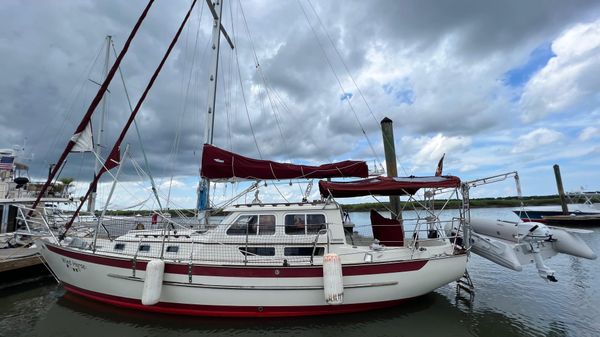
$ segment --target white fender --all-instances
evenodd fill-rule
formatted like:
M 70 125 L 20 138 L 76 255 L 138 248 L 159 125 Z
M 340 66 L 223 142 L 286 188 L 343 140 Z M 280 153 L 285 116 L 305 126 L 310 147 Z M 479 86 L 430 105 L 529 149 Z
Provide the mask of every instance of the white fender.
M 564 230 L 556 228 L 552 228 L 552 238 L 557 240 L 553 242 L 554 249 L 559 252 L 575 256 L 593 260 L 597 258 L 597 256 L 592 250 L 580 237 L 571 234 Z
M 343 294 L 344 290 L 341 260 L 337 254 L 332 253 L 324 255 L 323 259 L 323 270 L 324 292 L 326 302 L 331 305 L 338 305 L 343 303 Z
M 142 295 L 142 305 L 153 305 L 159 302 L 161 294 L 164 273 L 164 269 L 165 265 L 163 260 L 158 259 L 154 259 L 149 261 L 146 268 L 145 278 L 144 283 Z

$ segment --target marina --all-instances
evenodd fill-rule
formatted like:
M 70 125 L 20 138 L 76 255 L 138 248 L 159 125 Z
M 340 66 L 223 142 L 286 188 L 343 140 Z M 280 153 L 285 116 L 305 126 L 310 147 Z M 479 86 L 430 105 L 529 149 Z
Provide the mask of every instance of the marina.
M 191 0 L 181 3 L 141 0 L 125 4 L 93 3 L 78 9 L 68 2 L 24 11 L 26 4 L 0 6 L 0 12 L 27 13 L 41 21 L 58 18 L 43 13 L 65 8 L 65 27 L 39 34 L 57 54 L 38 61 L 7 54 L 27 76 L 32 94 L 47 97 L 22 105 L 14 101 L 23 85 L 13 73 L 0 98 L 9 101 L 0 111 L 0 143 L 19 144 L 0 151 L 0 336 L 130 335 L 391 336 L 599 336 L 600 270 L 600 202 L 597 190 L 600 128 L 594 104 L 599 88 L 580 74 L 594 72 L 600 40 L 600 5 L 556 4 L 574 14 L 549 21 L 555 11 L 526 4 L 505 13 L 488 5 L 452 14 L 453 8 L 383 1 L 368 6 L 356 1 L 343 6 L 299 0 L 295 4 L 231 0 Z M 428 36 L 410 12 L 432 14 L 431 23 L 443 17 L 455 22 Z M 29 40 L 34 30 L 21 26 L 22 35 L 0 38 L 0 50 L 23 52 L 26 48 L 7 48 L 6 41 Z M 107 30 L 85 70 L 84 52 L 99 29 Z M 68 29 L 78 49 L 58 42 Z M 68 93 L 64 86 L 81 70 L 80 83 Z M 495 14 L 515 21 L 511 25 L 492 24 Z M 537 14 L 546 19 L 525 26 Z M 26 147 L 44 155 L 23 155 Z M 36 91 L 38 81 L 51 89 Z M 38 77 L 29 71 L 39 64 Z

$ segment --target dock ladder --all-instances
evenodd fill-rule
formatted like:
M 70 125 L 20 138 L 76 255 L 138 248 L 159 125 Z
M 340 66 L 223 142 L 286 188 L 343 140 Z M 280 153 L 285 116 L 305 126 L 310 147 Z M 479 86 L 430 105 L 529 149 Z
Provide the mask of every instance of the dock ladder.
M 457 296 L 461 296 L 461 291 L 464 291 L 469 294 L 469 298 L 472 300 L 474 296 L 475 292 L 475 287 L 469 274 L 468 270 L 465 269 L 465 271 L 462 277 L 456 281 L 457 289 Z

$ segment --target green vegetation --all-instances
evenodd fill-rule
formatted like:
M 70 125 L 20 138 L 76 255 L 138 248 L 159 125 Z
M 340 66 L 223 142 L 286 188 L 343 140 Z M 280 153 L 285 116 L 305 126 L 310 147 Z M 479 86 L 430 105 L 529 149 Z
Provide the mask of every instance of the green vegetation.
M 547 205 L 560 205 L 560 199 L 558 195 L 550 195 L 548 196 L 531 196 L 520 199 L 517 197 L 487 198 L 471 199 L 470 204 L 471 208 L 483 208 L 506 207 L 516 207 L 520 206 L 522 201 L 526 205 L 530 206 Z M 372 209 L 383 211 L 390 208 L 388 201 L 383 203 L 373 203 L 349 204 L 341 205 L 344 209 L 351 212 L 362 211 L 368 211 Z M 446 208 L 459 208 L 461 204 L 461 200 L 454 199 L 449 201 Z M 438 209 L 442 207 L 445 204 L 446 200 L 436 200 L 434 203 L 434 207 Z M 413 203 L 401 201 L 402 208 L 413 209 Z
M 74 178 L 68 177 L 63 178 L 59 179 L 59 183 L 60 181 L 64 186 L 68 187 L 69 186 L 74 182 Z
M 55 185 L 53 186 L 53 190 L 58 193 L 62 193 L 63 191 L 68 194 L 70 187 L 72 187 L 73 186 L 74 178 L 69 177 L 65 177 L 58 180 L 61 184 Z

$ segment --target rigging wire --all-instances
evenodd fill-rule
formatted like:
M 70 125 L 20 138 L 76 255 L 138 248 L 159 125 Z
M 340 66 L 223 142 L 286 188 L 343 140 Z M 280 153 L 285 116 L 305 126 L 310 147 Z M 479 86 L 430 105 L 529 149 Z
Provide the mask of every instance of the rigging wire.
M 101 135 L 105 133 L 106 124 L 105 123 L 106 120 L 111 120 L 108 118 L 111 107 L 112 100 L 112 96 L 108 90 L 106 91 L 102 99 L 103 108 L 103 114 L 102 112 L 101 117 L 100 129 L 97 135 Z M 96 144 L 97 151 L 101 154 L 104 146 L 101 144 L 102 140 L 106 136 L 98 137 Z M 96 190 L 97 195 L 96 198 L 97 198 L 104 194 L 106 191 L 102 188 L 99 185 Z M 108 65 L 105 66 L 108 68 Z M 116 59 L 116 53 L 115 56 Z M 108 63 L 108 58 L 107 61 Z
M 263 157 L 259 147 L 250 116 L 246 97 L 243 85 L 243 83 L 239 61 L 238 48 L 234 48 L 234 51 L 237 68 L 237 72 L 239 80 L 240 85 L 240 89 L 244 104 L 246 115 L 248 119 L 249 125 L 253 138 L 256 147 L 261 160 Z M 239 45 L 237 43 L 236 33 L 233 23 L 232 26 L 232 38 L 235 46 Z
M 232 69 L 234 62 L 235 56 L 234 52 L 231 48 L 229 51 L 228 75 L 226 80 L 229 87 L 233 88 L 229 92 L 233 97 L 230 96 L 228 100 L 230 109 L 226 109 L 227 119 L 227 134 L 229 143 L 229 147 L 230 151 L 233 151 L 233 144 L 231 131 L 232 129 L 231 113 L 237 116 L 237 109 L 238 103 L 235 106 L 232 112 L 231 110 L 231 102 L 238 102 L 237 87 L 233 85 L 234 79 L 234 73 Z M 233 27 L 235 23 L 233 19 L 233 5 L 229 5 L 229 13 L 231 24 L 231 28 L 232 32 L 235 31 Z M 236 41 L 236 45 L 235 48 L 240 48 Z M 234 189 L 232 189 L 232 193 L 234 193 Z M 235 101 L 232 100 L 235 99 Z
M 150 167 L 145 149 L 143 143 L 139 129 L 136 119 L 134 119 L 133 123 L 137 136 L 140 146 L 141 151 L 143 155 L 144 162 L 148 171 L 150 173 Z M 133 108 L 127 88 L 122 70 L 119 65 L 118 70 L 124 90 L 125 95 L 128 105 L 130 112 L 133 112 Z M 155 197 L 158 203 L 159 208 L 162 213 L 162 206 L 158 197 L 157 192 L 156 185 L 153 176 L 149 173 L 148 176 L 152 186 L 152 190 Z M 115 57 L 117 57 L 116 49 L 112 41 L 112 47 Z
M 376 124 L 379 125 L 379 121 L 375 115 L 364 95 L 362 91 L 356 82 L 342 56 L 331 37 L 321 19 L 318 13 L 312 4 L 311 0 L 308 0 L 307 2 L 314 13 L 320 25 L 320 26 L 337 55 L 346 72 L 351 80 L 354 86 L 357 90 L 366 107 L 373 119 Z M 385 142 L 389 145 L 393 145 L 388 137 L 384 133 L 383 137 Z M 382 168 L 382 163 L 375 152 L 375 157 L 378 163 Z M 406 170 L 400 165 L 407 175 Z M 380 118 L 384 118 L 381 115 Z
M 233 97 L 233 92 L 236 88 L 232 86 L 233 80 L 233 72 L 232 68 L 234 55 L 231 49 L 228 54 L 229 56 L 227 67 L 227 76 L 224 77 L 224 83 L 226 88 L 231 88 L 227 92 L 226 102 L 225 103 L 226 109 L 227 131 L 228 147 L 230 151 L 233 151 L 233 146 L 231 128 L 231 104 Z
M 224 97 L 224 102 L 220 105 L 224 105 L 224 110 L 228 119 L 229 113 L 229 99 L 230 91 L 229 89 L 230 85 L 227 81 L 227 68 L 223 66 L 218 66 L 218 78 L 223 80 L 217 81 L 218 88 L 216 89 L 223 93 L 221 96 Z M 222 51 L 219 55 L 219 64 L 221 65 L 225 64 L 226 55 Z M 228 143 L 231 144 L 231 132 L 232 131 L 228 130 Z
M 278 106 L 282 107 L 287 116 L 291 117 L 295 116 L 289 108 L 278 92 L 269 82 L 268 76 L 261 65 L 256 52 L 253 40 L 240 0 L 238 0 L 240 9 L 242 10 L 243 19 L 245 26 L 252 48 L 256 69 L 263 83 L 265 91 L 269 100 L 278 129 L 284 145 L 285 153 L 290 153 L 287 139 L 283 133 L 282 123 Z M 322 144 L 315 142 L 313 138 L 309 137 L 307 139 L 312 142 L 315 147 L 319 148 Z M 334 160 L 326 153 L 326 158 L 330 161 Z M 294 121 L 294 123 L 300 123 L 303 121 Z M 290 159 L 288 155 L 288 160 Z
M 282 98 L 277 89 L 274 88 L 269 82 L 267 74 L 265 72 L 265 80 L 266 84 L 269 89 L 274 95 L 276 106 L 281 106 L 283 109 L 286 115 L 293 119 L 294 119 L 295 115 L 287 105 L 284 99 Z M 306 139 L 312 142 L 316 149 L 322 150 L 322 153 L 329 162 L 333 162 L 334 160 L 322 147 L 322 143 L 318 143 L 311 137 L 307 137 Z M 296 119 L 292 121 L 294 124 L 298 123 L 302 123 L 304 122 Z
M 252 49 L 255 65 L 256 70 L 264 84 L 264 89 L 271 106 L 272 111 L 275 118 L 278 129 L 284 145 L 285 152 L 289 153 L 286 139 L 283 134 L 277 111 L 275 108 L 273 100 L 267 86 L 267 82 L 258 58 L 255 47 L 254 41 L 251 34 L 246 18 L 241 1 L 238 0 L 239 7 L 250 43 Z M 261 104 L 263 107 L 263 111 L 267 111 L 264 107 L 264 102 L 265 101 L 261 100 Z
M 75 179 L 80 180 L 84 180 L 82 179 L 83 175 L 82 173 L 83 169 L 83 164 L 85 160 L 84 152 L 80 152 L 76 157 L 80 158 L 79 159 L 77 167 L 77 172 L 75 175 Z M 79 188 L 75 187 L 73 193 L 78 193 L 83 189 L 85 189 L 85 185 L 81 185 Z M 64 164 L 63 167 L 65 166 Z
M 196 61 L 200 31 L 200 27 L 202 22 L 202 17 L 204 10 L 204 3 L 203 1 L 198 16 L 198 24 L 195 36 L 193 51 L 189 75 L 185 92 L 185 95 L 181 112 L 178 117 L 175 138 L 174 138 L 171 150 L 169 163 L 169 170 L 171 173 L 169 180 L 167 202 L 167 210 L 169 207 L 171 193 L 172 189 L 175 169 L 174 168 L 175 160 L 179 152 L 181 140 L 181 131 L 185 114 L 186 114 L 192 86 L 192 79 L 194 78 L 193 74 Z M 208 41 L 201 58 L 203 60 L 208 47 Z M 182 90 L 184 83 L 184 79 L 182 76 Z M 187 51 L 187 42 L 185 47 Z M 188 53 L 184 53 L 184 55 Z
M 229 52 L 225 55 L 228 57 L 223 56 L 221 51 L 221 59 L 219 63 L 224 65 L 218 69 L 222 74 L 223 81 L 217 82 L 221 84 L 225 97 L 224 101 L 226 120 L 226 129 L 227 149 L 233 151 L 232 137 L 231 130 L 231 117 L 232 87 L 233 80 L 232 79 L 232 71 L 231 69 L 233 57 L 233 52 L 231 48 L 228 48 Z M 231 13 L 231 6 L 229 6 L 229 10 Z M 220 21 L 223 25 L 224 20 Z M 225 17 L 226 13 L 222 16 Z
M 75 106 L 78 101 L 78 98 L 83 96 L 84 89 L 86 88 L 85 84 L 89 81 L 90 76 L 96 65 L 104 48 L 104 41 L 102 41 L 97 49 L 96 56 L 83 70 L 82 74 L 88 74 L 84 76 L 79 76 L 83 79 L 80 84 L 76 83 L 69 92 L 70 93 L 67 97 L 73 98 L 69 104 L 66 98 L 59 104 L 59 111 L 65 111 L 60 125 L 58 131 L 53 133 L 54 135 L 50 144 L 45 150 L 42 157 L 46 163 L 51 164 L 51 150 L 57 148 L 59 140 L 64 140 L 64 135 L 63 134 L 67 126 L 67 121 L 70 121 L 75 110 Z M 41 139 L 46 139 L 46 135 L 53 128 L 43 128 Z M 83 165 L 83 158 L 79 165 L 80 172 Z
M 285 110 L 286 110 L 289 116 L 293 116 L 289 109 L 281 97 L 273 87 L 269 84 L 268 77 L 264 71 L 259 60 L 254 41 L 244 12 L 242 2 L 238 0 L 239 7 L 242 19 L 249 42 L 250 42 L 255 69 L 259 76 L 265 93 L 264 95 L 260 95 L 259 100 L 263 111 L 267 111 L 265 100 L 265 96 L 268 100 L 272 111 L 272 114 L 275 120 L 280 137 L 281 137 L 285 152 L 289 160 L 289 155 L 291 152 L 286 137 L 284 136 L 280 114 L 280 110 L 278 107 L 277 100 L 279 100 L 279 105 Z M 276 185 L 274 185 L 280 196 L 287 202 L 290 202 Z M 302 187 L 298 181 L 298 188 L 300 189 L 300 193 L 303 194 Z
M 343 95 L 346 91 L 335 71 L 333 65 L 324 48 L 313 26 L 310 21 L 306 12 L 302 4 L 297 0 L 298 5 L 299 5 L 310 28 L 313 33 L 318 44 L 340 88 Z M 346 99 L 350 109 L 352 112 L 371 150 L 376 158 L 378 158 L 377 154 L 357 114 L 350 100 L 351 99 Z
M 92 152 L 97 160 L 102 163 L 102 167 L 105 171 L 113 180 L 117 180 L 117 177 L 109 170 L 107 168 L 104 164 L 105 164 L 105 160 L 99 156 L 99 155 L 94 152 Z M 122 190 L 128 193 L 131 198 L 136 199 L 139 201 L 139 198 L 133 193 L 131 191 L 121 184 L 120 186 Z M 128 154 L 126 154 L 126 158 L 127 156 L 133 163 L 133 158 Z M 119 165 L 123 165 L 125 161 L 123 158 L 119 164 Z M 150 195 L 144 202 L 144 203 L 148 200 L 150 199 Z
M 282 198 L 287 202 L 285 203 L 289 203 L 289 201 L 279 189 L 276 184 L 273 184 L 273 185 Z
M 342 56 L 331 37 L 317 12 L 312 4 L 311 0 L 307 0 L 308 3 L 315 15 L 319 23 L 321 28 L 325 34 L 327 38 L 337 55 L 343 66 L 345 70 L 358 92 L 375 122 L 375 123 L 379 124 L 379 121 L 372 110 L 368 102 L 363 94 L 361 89 L 357 84 Z M 380 116 L 381 119 L 383 116 Z

